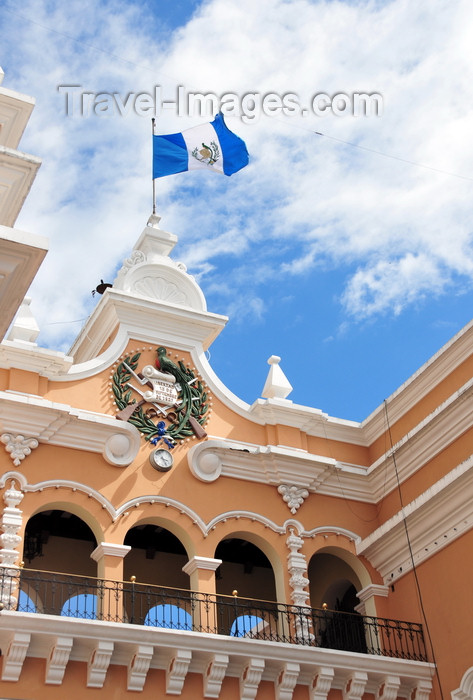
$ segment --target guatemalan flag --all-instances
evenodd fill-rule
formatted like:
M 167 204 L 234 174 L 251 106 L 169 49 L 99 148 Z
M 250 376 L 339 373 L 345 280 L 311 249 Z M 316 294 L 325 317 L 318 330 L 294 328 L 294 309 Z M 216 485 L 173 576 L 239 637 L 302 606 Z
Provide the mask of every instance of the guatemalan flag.
M 222 114 L 218 114 L 212 122 L 200 125 L 174 134 L 153 136 L 153 179 L 164 176 L 195 169 L 209 169 L 229 176 L 246 166 L 249 161 L 246 143 L 227 128 Z

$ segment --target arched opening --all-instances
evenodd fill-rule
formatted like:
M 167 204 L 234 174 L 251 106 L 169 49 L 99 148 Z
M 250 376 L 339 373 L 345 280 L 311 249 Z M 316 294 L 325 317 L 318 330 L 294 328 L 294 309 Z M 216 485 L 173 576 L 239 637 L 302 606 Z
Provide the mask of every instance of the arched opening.
M 317 553 L 311 558 L 308 569 L 310 584 L 310 596 L 312 608 L 318 608 L 313 617 L 313 623 L 317 644 L 323 647 L 358 652 L 366 652 L 365 634 L 362 617 L 358 614 L 355 608 L 359 603 L 356 593 L 363 587 L 357 574 L 347 561 L 332 551 L 324 551 Z
M 223 560 L 216 572 L 216 590 L 218 597 L 218 623 L 220 631 L 231 636 L 259 638 L 270 638 L 278 632 L 278 617 L 275 577 L 271 563 L 265 553 L 255 544 L 240 537 L 228 537 L 220 542 L 215 553 L 215 558 Z
M 343 559 L 331 550 L 316 553 L 310 560 L 308 570 L 311 606 L 319 609 L 325 604 L 328 609 L 349 612 L 355 612 L 355 606 L 360 603 L 355 594 L 363 587 L 358 576 L 348 562 Z
M 162 526 L 148 523 L 138 525 L 129 530 L 125 538 L 124 544 L 132 548 L 125 558 L 124 563 L 124 581 L 129 581 L 131 577 L 135 576 L 137 582 L 172 588 L 189 589 L 189 576 L 182 571 L 182 567 L 188 562 L 188 556 L 185 548 L 177 536 Z
M 91 554 L 97 545 L 96 539 L 91 529 L 81 518 L 66 510 L 53 509 L 40 512 L 30 518 L 26 526 L 23 547 L 24 567 L 21 572 L 20 592 L 18 602 L 18 609 L 27 612 L 41 612 L 93 619 L 97 616 L 97 599 L 96 562 L 91 559 Z
M 251 598 L 266 601 L 276 601 L 276 590 L 274 573 L 269 559 L 259 547 L 247 540 L 235 537 L 231 537 L 221 541 L 217 547 L 215 557 L 222 560 L 222 563 L 216 572 L 216 590 L 219 595 L 231 595 L 234 590 L 238 590 L 238 597 Z
M 93 593 L 81 593 L 77 595 L 74 595 L 65 602 L 61 610 L 61 616 L 72 617 L 84 619 L 97 619 L 97 595 Z
M 174 604 L 165 603 L 157 605 L 150 609 L 146 615 L 144 622 L 144 626 L 151 626 L 171 629 L 192 630 L 192 617 L 190 613 L 182 608 Z
M 96 539 L 90 527 L 81 518 L 68 511 L 55 509 L 42 511 L 31 517 L 26 526 L 24 539 L 23 558 L 25 569 L 36 569 L 88 576 L 96 576 L 96 563 L 91 559 L 90 555 L 97 545 Z
M 177 629 L 192 629 L 192 603 L 189 590 L 190 586 L 189 576 L 182 571 L 183 566 L 188 562 L 188 556 L 185 548 L 177 536 L 161 525 L 150 523 L 140 523 L 128 531 L 123 544 L 132 547 L 124 561 L 125 597 L 124 601 L 127 619 L 132 622 L 149 626 L 166 627 Z

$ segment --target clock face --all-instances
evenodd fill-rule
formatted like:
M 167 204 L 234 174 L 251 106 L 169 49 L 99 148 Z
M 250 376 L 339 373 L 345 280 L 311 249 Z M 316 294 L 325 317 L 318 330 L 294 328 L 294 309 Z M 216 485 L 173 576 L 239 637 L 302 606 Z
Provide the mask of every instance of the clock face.
M 153 467 L 159 471 L 166 471 L 170 470 L 173 465 L 173 457 L 170 452 L 165 449 L 155 449 L 150 455 L 150 462 Z

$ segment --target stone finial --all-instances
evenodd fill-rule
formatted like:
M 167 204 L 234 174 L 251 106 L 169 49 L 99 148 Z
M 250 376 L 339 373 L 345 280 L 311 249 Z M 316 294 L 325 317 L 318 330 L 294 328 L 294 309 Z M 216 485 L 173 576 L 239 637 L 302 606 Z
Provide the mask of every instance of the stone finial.
M 292 385 L 289 382 L 279 365 L 281 358 L 277 356 L 273 355 L 267 361 L 270 366 L 270 368 L 262 393 L 262 397 L 270 399 L 272 398 L 285 399 L 290 394 L 293 389 Z
M 8 336 L 8 340 L 15 341 L 22 341 L 34 343 L 39 334 L 40 330 L 35 318 L 30 309 L 31 297 L 25 297 L 14 319 L 10 332 Z
M 206 302 L 202 291 L 192 276 L 188 274 L 186 267 L 183 263 L 174 261 L 169 256 L 178 240 L 177 236 L 159 228 L 160 217 L 152 213 L 130 256 L 126 258 L 113 283 L 114 290 L 127 292 L 135 296 L 168 303 L 178 307 L 186 307 L 200 311 L 206 311 Z

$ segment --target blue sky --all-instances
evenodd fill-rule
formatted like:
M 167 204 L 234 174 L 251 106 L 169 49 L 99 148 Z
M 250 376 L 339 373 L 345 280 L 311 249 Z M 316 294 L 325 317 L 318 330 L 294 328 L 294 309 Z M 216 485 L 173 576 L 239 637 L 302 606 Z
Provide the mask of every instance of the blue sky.
M 473 259 L 472 233 L 473 53 L 469 32 L 473 15 L 471 0 L 392 1 L 224 0 L 162 2 L 119 0 L 100 2 L 26 0 L 21 6 L 8 0 L 0 8 L 0 64 L 5 72 L 4 86 L 34 96 L 37 103 L 20 147 L 44 160 L 16 227 L 49 237 L 50 251 L 30 291 L 33 311 L 41 328 L 40 345 L 67 351 L 97 301 L 90 294 L 101 278 L 109 282 L 133 247 L 151 212 L 150 120 L 132 113 L 67 117 L 59 85 L 80 85 L 89 92 L 151 93 L 158 84 L 169 99 L 180 85 L 188 91 L 274 94 L 296 93 L 305 105 L 315 93 L 377 92 L 383 96 L 383 116 L 261 116 L 250 123 L 228 116 L 227 125 L 247 141 L 251 165 L 229 179 L 195 171 L 157 180 L 157 201 L 162 227 L 180 237 L 172 257 L 184 261 L 203 289 L 210 311 L 229 315 L 231 321 L 210 349 L 210 363 L 223 382 L 249 404 L 261 395 L 271 354 L 282 356 L 281 366 L 294 388 L 289 398 L 341 418 L 361 421 L 471 319 Z M 180 116 L 168 108 L 158 118 L 159 133 L 177 132 L 204 121 L 200 116 Z

